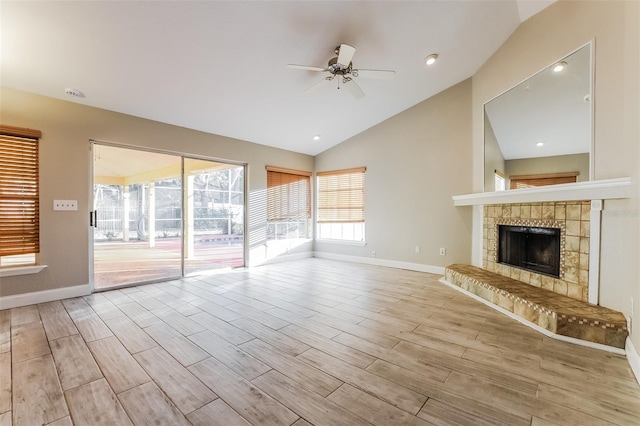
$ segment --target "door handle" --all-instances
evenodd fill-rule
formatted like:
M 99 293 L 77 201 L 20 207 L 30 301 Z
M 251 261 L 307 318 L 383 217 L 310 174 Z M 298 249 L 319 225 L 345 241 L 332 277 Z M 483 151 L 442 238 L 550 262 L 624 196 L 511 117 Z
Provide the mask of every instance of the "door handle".
M 89 212 L 89 226 L 92 227 L 96 227 L 96 229 L 98 225 L 97 216 L 97 210 L 95 210 Z

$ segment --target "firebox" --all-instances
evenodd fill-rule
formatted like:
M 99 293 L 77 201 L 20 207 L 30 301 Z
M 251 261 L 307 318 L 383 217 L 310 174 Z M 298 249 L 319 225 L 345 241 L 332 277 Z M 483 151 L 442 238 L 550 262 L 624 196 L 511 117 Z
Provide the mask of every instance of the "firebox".
M 560 277 L 560 255 L 561 229 L 554 228 L 502 225 L 498 225 L 498 262 L 523 269 L 556 277 Z

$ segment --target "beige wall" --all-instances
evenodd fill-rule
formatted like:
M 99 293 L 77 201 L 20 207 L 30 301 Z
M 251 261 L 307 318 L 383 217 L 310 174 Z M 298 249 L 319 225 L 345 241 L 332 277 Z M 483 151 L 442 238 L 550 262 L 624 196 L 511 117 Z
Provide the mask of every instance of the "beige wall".
M 4 296 L 85 284 L 89 283 L 89 239 L 88 214 L 90 207 L 90 166 L 89 143 L 90 139 L 236 161 L 248 164 L 249 210 L 249 227 L 247 236 L 251 244 L 250 263 L 264 261 L 269 255 L 265 242 L 266 206 L 266 175 L 265 164 L 303 170 L 313 171 L 313 157 L 169 125 L 6 88 L 2 88 L 0 114 L 3 124 L 37 129 L 42 131 L 40 160 L 41 202 L 41 247 L 40 262 L 49 266 L 38 274 L 2 278 L 0 285 L 0 296 Z M 52 207 L 53 199 L 76 199 L 79 207 L 77 212 L 53 212 Z M 295 252 L 310 252 L 313 245 L 309 242 L 294 249 Z
M 445 266 L 453 262 L 470 262 L 471 212 L 469 208 L 454 208 L 451 195 L 471 192 L 471 81 L 467 80 L 403 112 L 317 156 L 315 167 L 317 171 L 366 166 L 366 247 L 316 242 L 315 251 L 352 256 L 369 257 L 374 250 L 378 260 L 389 260 L 435 266 Z M 447 248 L 446 256 L 439 256 L 439 247 Z M 421 253 L 415 253 L 415 245 L 421 245 Z
M 595 112 L 594 180 L 628 176 L 632 178 L 634 195 L 630 199 L 606 201 L 602 221 L 600 285 L 600 303 L 604 306 L 619 310 L 630 316 L 630 299 L 634 298 L 638 306 L 640 294 L 639 246 L 640 192 L 638 185 L 640 178 L 640 129 L 638 124 L 640 91 L 640 70 L 638 65 L 640 14 L 640 3 L 635 1 L 622 2 L 614 1 L 559 1 L 523 23 L 473 77 L 473 110 L 474 190 L 480 193 L 484 181 L 483 170 L 483 104 L 536 72 L 591 40 L 595 40 L 595 91 L 593 96 Z M 640 331 L 640 312 L 636 307 L 633 328 Z M 640 334 L 636 331 L 631 337 L 636 348 L 640 348 Z M 474 264 L 479 260 L 478 240 L 474 240 Z M 481 223 L 475 216 L 474 227 Z
M 553 173 L 574 172 L 578 172 L 577 181 L 580 182 L 589 180 L 589 153 L 577 154 L 547 157 L 507 160 L 505 162 L 505 173 L 507 177 L 516 175 L 546 174 Z

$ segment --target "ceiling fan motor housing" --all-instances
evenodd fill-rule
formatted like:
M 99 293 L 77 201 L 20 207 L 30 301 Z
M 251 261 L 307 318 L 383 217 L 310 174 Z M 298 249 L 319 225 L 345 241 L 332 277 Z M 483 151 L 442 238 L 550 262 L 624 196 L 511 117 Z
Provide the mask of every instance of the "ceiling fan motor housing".
M 327 68 L 330 73 L 334 75 L 343 75 L 351 74 L 352 70 L 352 61 L 347 66 L 338 63 L 338 57 L 333 57 L 335 58 L 330 59 L 328 63 L 328 67 Z

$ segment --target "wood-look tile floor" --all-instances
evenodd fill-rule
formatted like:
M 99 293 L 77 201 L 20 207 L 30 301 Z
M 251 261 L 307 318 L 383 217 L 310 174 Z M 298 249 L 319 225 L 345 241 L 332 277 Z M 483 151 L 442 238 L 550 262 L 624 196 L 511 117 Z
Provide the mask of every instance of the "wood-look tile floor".
M 467 425 L 640 425 L 640 390 L 624 357 L 552 340 L 439 283 L 437 275 L 318 259 L 305 260 L 106 292 L 83 297 L 0 311 L 0 425 L 297 425 L 415 425 L 438 424 Z

